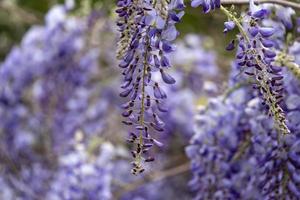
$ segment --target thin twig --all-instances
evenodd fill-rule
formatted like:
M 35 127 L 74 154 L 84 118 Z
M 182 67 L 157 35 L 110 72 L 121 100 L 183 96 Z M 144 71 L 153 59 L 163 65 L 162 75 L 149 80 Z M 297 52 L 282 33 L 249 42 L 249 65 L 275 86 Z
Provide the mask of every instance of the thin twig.
M 223 102 L 225 102 L 228 97 L 234 92 L 241 88 L 246 87 L 252 84 L 255 84 L 255 82 L 248 80 L 244 82 L 240 82 L 236 84 L 232 87 L 226 90 L 224 94 L 223 95 Z
M 294 76 L 296 78 L 299 80 L 300 80 L 300 67 L 295 61 L 295 60 L 294 56 L 288 55 L 284 52 L 280 52 L 282 53 L 279 53 L 276 60 L 279 65 L 282 66 L 286 67 Z
M 0 169 L 1 171 L 1 167 L 4 166 L 8 166 L 10 170 L 11 170 L 16 173 L 19 171 L 19 168 L 13 160 L 0 148 Z
M 22 8 L 10 2 L 4 1 L 5 2 L 0 2 L 0 10 L 3 10 L 8 12 L 12 17 L 11 19 L 15 22 L 19 22 L 19 21 L 31 24 L 41 23 L 43 18 L 41 14 L 33 11 L 34 10 L 29 10 L 25 8 Z
M 300 5 L 299 3 L 283 0 L 254 0 L 255 3 L 270 3 L 279 4 L 279 5 L 291 7 L 295 9 L 299 9 L 300 11 Z M 221 0 L 221 4 L 223 5 L 230 4 L 236 4 L 234 5 L 243 4 L 249 4 L 249 0 Z
M 122 185 L 123 188 L 117 193 L 115 194 L 114 199 L 118 199 L 124 194 L 128 192 L 132 191 L 146 183 L 159 181 L 164 179 L 178 175 L 186 172 L 190 170 L 190 163 L 188 162 L 170 169 L 168 169 L 164 171 L 160 171 L 152 173 L 153 174 L 150 173 L 145 176 L 144 179 L 140 179 L 134 182 Z

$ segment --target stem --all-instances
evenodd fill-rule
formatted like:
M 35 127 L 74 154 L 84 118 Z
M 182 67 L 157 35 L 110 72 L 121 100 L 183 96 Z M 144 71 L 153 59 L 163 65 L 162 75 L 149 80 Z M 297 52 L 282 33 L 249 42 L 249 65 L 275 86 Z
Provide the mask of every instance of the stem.
M 145 99 L 145 78 L 146 74 L 147 60 L 147 50 L 148 52 L 147 48 L 149 44 L 148 37 L 146 37 L 146 47 L 145 47 L 146 49 L 144 57 L 143 69 L 142 80 L 142 90 L 141 107 L 141 112 L 140 125 L 143 126 L 144 124 L 144 119 L 145 105 L 144 107 Z
M 7 165 L 9 166 L 9 170 L 12 170 L 13 173 L 18 173 L 20 167 L 16 165 L 15 161 L 10 158 L 9 155 L 6 154 L 5 151 L 4 152 L 1 148 L 0 151 L 0 172 L 4 169 L 1 167 Z
M 147 58 L 148 54 L 147 53 L 148 49 L 147 48 L 149 44 L 149 39 L 147 35 L 146 37 L 145 51 L 144 56 L 143 65 L 142 80 L 141 80 L 142 82 L 141 91 L 142 89 L 141 105 L 140 121 L 139 122 L 141 126 L 144 126 L 145 121 L 144 123 L 145 105 L 144 107 L 145 101 L 145 80 L 147 64 Z M 137 160 L 136 161 L 138 166 L 141 166 L 142 158 L 141 152 L 139 152 L 137 156 Z M 141 130 L 139 133 L 139 144 L 141 148 L 143 144 L 143 133 Z
M 300 81 L 300 66 L 296 63 L 294 61 L 294 57 L 286 54 L 286 53 L 283 52 L 279 54 L 277 58 L 277 62 L 278 62 L 280 66 L 283 66 L 289 69 L 294 76 Z
M 250 44 L 250 40 L 247 34 L 244 30 L 242 25 L 238 19 L 228 11 L 225 7 L 221 6 L 220 9 L 225 15 L 235 23 L 238 28 L 240 32 L 249 44 Z
M 285 62 L 284 61 L 284 65 L 295 75 L 298 80 L 300 80 L 300 66 L 296 63 L 289 61 Z
M 300 11 L 300 4 L 295 2 L 292 2 L 284 0 L 254 0 L 255 3 L 261 3 L 259 4 L 266 3 L 272 3 L 284 6 L 291 7 L 295 9 L 299 9 Z M 249 4 L 249 0 L 221 0 L 221 4 L 223 5 L 232 4 Z
M 247 132 L 245 133 L 245 137 L 244 142 L 243 140 L 238 148 L 238 151 L 235 153 L 230 162 L 232 162 L 232 163 L 239 160 L 245 153 L 248 150 L 252 143 L 251 138 L 252 137 L 251 132 Z
M 253 82 L 249 80 L 247 81 L 235 84 L 234 86 L 226 90 L 224 94 L 223 93 L 224 98 L 223 96 L 223 102 L 225 102 L 228 97 L 234 92 L 240 89 L 241 88 L 246 87 L 250 85 L 256 83 L 254 82 Z
M 8 12 L 10 18 L 13 22 L 18 23 L 21 21 L 22 23 L 24 22 L 28 24 L 31 24 L 42 23 L 43 16 L 39 13 L 34 11 L 34 10 L 22 8 L 15 4 L 9 1 L 0 1 L 0 10 L 3 10 Z
M 140 179 L 134 182 L 127 184 L 128 183 L 124 184 L 117 183 L 123 188 L 117 192 L 115 196 L 116 199 L 118 199 L 123 195 L 126 193 L 133 191 L 139 187 L 145 184 L 145 183 L 154 182 L 169 178 L 170 177 L 176 176 L 189 171 L 190 169 L 190 163 L 188 162 L 181 165 L 177 166 L 173 168 L 167 169 L 163 171 L 159 171 L 152 173 L 147 174 L 144 178 L 145 179 Z

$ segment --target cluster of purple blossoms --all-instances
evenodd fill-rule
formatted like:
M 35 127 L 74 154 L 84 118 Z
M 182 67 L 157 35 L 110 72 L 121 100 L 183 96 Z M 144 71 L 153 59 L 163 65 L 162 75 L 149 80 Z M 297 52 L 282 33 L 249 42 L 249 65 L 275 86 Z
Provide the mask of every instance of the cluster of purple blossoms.
M 176 39 L 178 34 L 175 25 L 184 14 L 182 10 L 184 5 L 182 0 L 174 0 L 170 1 L 166 0 L 159 1 L 143 0 L 119 0 L 117 4 L 118 8 L 116 11 L 119 17 L 117 24 L 121 34 L 117 53 L 117 57 L 120 61 L 119 67 L 123 69 L 124 82 L 121 87 L 124 91 L 120 93 L 120 97 L 128 97 L 129 101 L 123 104 L 124 112 L 121 114 L 126 118 L 123 123 L 132 127 L 129 140 L 128 141 L 134 144 L 136 148 L 131 152 L 134 159 L 132 173 L 136 174 L 144 172 L 143 163 L 154 161 L 154 157 L 150 155 L 149 150 L 155 144 L 161 147 L 161 143 L 154 139 L 152 132 L 163 132 L 165 123 L 160 118 L 158 113 L 167 111 L 163 104 L 163 100 L 167 98 L 167 95 L 158 82 L 153 80 L 154 75 L 160 73 L 162 80 L 167 84 L 175 84 L 175 79 L 166 72 L 170 65 L 168 54 L 175 49 L 171 42 Z
M 249 11 L 243 20 L 244 24 L 243 27 L 239 27 L 241 33 L 238 39 L 238 51 L 236 57 L 238 61 L 238 64 L 246 74 L 254 79 L 253 87 L 258 90 L 263 102 L 265 109 L 268 113 L 268 114 L 274 118 L 275 124 L 278 130 L 284 134 L 290 133 L 290 131 L 286 125 L 285 115 L 281 106 L 283 98 L 283 77 L 281 73 L 281 68 L 274 64 L 276 53 L 274 47 L 275 43 L 272 39 L 273 34 L 275 33 L 275 29 L 272 27 L 266 27 L 260 25 L 261 20 L 268 16 L 268 10 L 256 7 L 255 5 L 250 4 L 250 13 Z M 234 40 L 226 49 L 231 50 L 234 48 Z M 226 30 L 232 30 L 234 26 L 229 26 L 225 23 Z
M 124 159 L 119 159 L 114 162 L 113 179 L 118 180 L 112 187 L 112 191 L 117 199 L 128 200 L 144 200 L 149 199 L 153 200 L 170 199 L 191 199 L 193 195 L 187 183 L 189 179 L 188 163 L 182 164 L 181 159 L 186 159 L 182 150 L 187 144 L 193 133 L 194 120 L 190 118 L 197 113 L 195 108 L 199 105 L 204 105 L 211 96 L 215 96 L 219 85 L 214 83 L 217 78 L 221 81 L 219 70 L 216 64 L 216 56 L 214 52 L 205 48 L 211 44 L 211 40 L 194 34 L 189 34 L 175 42 L 176 50 L 170 54 L 170 61 L 172 64 L 172 69 L 170 69 L 169 74 L 176 79 L 176 83 L 171 86 L 167 85 L 161 85 L 162 89 L 168 94 L 168 101 L 165 102 L 165 106 L 169 111 L 160 116 L 165 120 L 164 134 L 159 135 L 158 139 L 164 144 L 165 148 L 161 148 L 155 155 L 157 161 L 155 164 L 145 166 L 146 172 L 141 177 L 131 176 L 128 173 L 131 167 L 127 160 L 129 156 L 126 148 L 117 147 L 123 151 L 119 156 Z M 160 179 L 160 176 L 156 176 L 157 172 L 167 171 L 166 170 L 178 167 L 182 169 L 181 165 L 185 165 L 186 172 L 173 177 L 168 177 Z M 153 76 L 153 80 L 156 80 L 159 84 L 164 82 L 159 75 Z M 142 180 L 146 181 L 142 184 L 137 184 Z
M 173 86 L 179 89 L 180 88 L 187 88 L 197 95 L 208 95 L 206 96 L 215 95 L 218 91 L 218 84 L 221 84 L 223 78 L 219 68 L 217 65 L 217 57 L 215 52 L 210 47 L 214 44 L 209 37 L 200 36 L 195 34 L 187 34 L 184 38 L 175 43 L 176 47 L 176 51 L 172 54 L 171 60 L 173 65 L 175 69 L 174 75 L 178 83 Z
M 299 147 L 300 137 L 299 133 L 300 118 L 299 101 L 300 93 L 291 88 L 295 86 L 299 87 L 299 82 L 288 72 L 284 85 L 287 89 L 284 101 L 288 128 L 289 128 L 293 134 L 283 135 L 275 130 L 273 120 L 263 113 L 259 98 L 254 94 L 249 86 L 244 88 L 239 89 L 226 98 L 222 96 L 218 98 L 211 100 L 209 104 L 196 118 L 195 134 L 190 145 L 186 150 L 192 162 L 191 168 L 194 174 L 194 178 L 190 183 L 191 187 L 197 192 L 197 199 L 298 199 L 300 194 L 299 183 Z
M 91 89 L 87 87 L 91 74 L 97 67 L 98 54 L 96 49 L 85 50 L 85 38 L 86 26 L 83 21 L 71 18 L 67 20 L 66 12 L 64 7 L 60 6 L 54 8 L 46 15 L 46 27 L 37 26 L 31 29 L 24 38 L 20 47 L 14 48 L 1 67 L 1 102 L 3 103 L 1 107 L 1 114 L 6 120 L 2 121 L 1 126 L 3 133 L 3 141 L 12 147 L 16 147 L 22 141 L 17 141 L 19 133 L 21 138 L 28 134 L 28 138 L 40 137 L 43 142 L 44 135 L 50 134 L 51 142 L 50 146 L 55 145 L 62 146 L 60 142 L 64 142 L 69 137 L 80 127 L 89 116 L 90 109 L 87 108 Z M 81 24 L 79 29 L 77 24 Z M 20 133 L 25 131 L 27 134 Z
M 114 147 L 108 142 L 103 143 L 99 149 L 100 153 L 96 156 L 89 153 L 85 144 L 83 134 L 79 132 L 76 133 L 73 149 L 64 155 L 61 155 L 59 160 L 57 172 L 53 176 L 47 194 L 47 199 L 55 200 L 66 199 L 89 199 L 93 200 L 100 199 L 106 200 L 111 199 L 112 195 L 111 193 L 112 167 L 112 159 L 114 155 Z
M 284 48 L 286 38 L 286 33 L 294 28 L 292 19 L 295 13 L 295 11 L 291 8 L 289 8 L 277 5 L 271 4 L 262 4 L 260 8 L 265 9 L 268 11 L 268 17 L 263 19 L 262 21 L 262 25 L 266 27 L 270 27 L 275 28 L 273 36 L 272 34 L 272 39 L 274 43 L 274 47 L 279 48 Z
M 249 125 L 245 113 L 245 102 L 248 97 L 245 90 L 237 91 L 224 102 L 222 96 L 218 98 L 211 100 L 207 107 L 201 111 L 196 117 L 195 134 L 191 141 L 191 145 L 187 147 L 186 151 L 191 160 L 191 169 L 195 176 L 190 183 L 191 188 L 197 192 L 196 199 L 251 199 L 249 196 L 255 199 L 258 192 L 255 186 L 256 182 L 255 177 L 251 175 L 256 171 L 256 160 L 252 157 L 249 145 L 251 145 L 251 134 Z
M 0 173 L 1 181 L 0 199 L 16 199 L 107 199 L 111 198 L 110 189 L 111 175 L 109 162 L 112 155 L 105 150 L 111 152 L 111 148 L 104 142 L 93 148 L 93 153 L 89 147 L 81 148 L 79 153 L 74 146 L 73 139 L 79 131 L 88 140 L 100 138 L 106 122 L 107 112 L 107 100 L 100 98 L 100 89 L 104 89 L 93 83 L 99 74 L 99 52 L 97 48 L 89 46 L 90 33 L 94 27 L 89 23 L 92 16 L 87 19 L 68 15 L 68 9 L 64 6 L 54 6 L 46 16 L 45 26 L 36 26 L 30 29 L 23 39 L 19 47 L 15 47 L 0 67 L 0 113 L 1 117 L 0 128 L 1 147 L 0 154 Z M 87 146 L 91 142 L 85 142 L 83 146 Z M 98 17 L 97 21 L 104 21 Z
M 267 104 L 261 103 L 256 90 L 252 90 L 250 86 L 253 85 L 248 72 L 259 75 L 261 70 L 253 66 L 247 66 L 247 60 L 243 60 L 247 55 L 244 50 L 253 48 L 253 40 L 258 45 L 260 54 L 263 63 L 274 58 L 265 52 L 279 43 L 278 39 L 284 37 L 277 37 L 275 41 L 268 38 L 274 34 L 272 28 L 259 27 L 256 22 L 260 15 L 265 15 L 266 10 L 258 10 L 247 16 L 252 23 L 246 23 L 244 27 L 251 43 L 248 47 L 244 37 L 237 53 L 238 58 L 235 64 L 230 81 L 230 85 L 234 85 L 244 81 L 249 82 L 230 94 L 211 100 L 209 104 L 197 117 L 194 136 L 190 145 L 186 150 L 192 162 L 193 179 L 190 183 L 197 193 L 197 199 L 300 199 L 299 176 L 299 166 L 300 118 L 299 101 L 300 94 L 298 77 L 288 69 L 270 64 L 264 75 L 276 77 L 271 89 L 274 90 L 274 83 L 281 87 L 281 108 L 285 115 L 285 125 L 290 134 L 284 134 L 276 128 L 277 121 L 272 120 L 266 113 L 262 112 Z M 295 57 L 300 54 L 298 50 L 299 43 L 295 42 L 288 52 Z M 247 74 L 237 77 L 242 66 L 240 62 L 246 61 L 243 65 Z M 225 24 L 226 31 L 234 28 L 234 23 L 229 22 Z M 281 73 L 285 76 L 274 73 L 274 69 Z M 297 58 L 295 62 L 299 64 Z
M 232 13 L 222 6 L 221 9 L 230 20 L 224 23 L 225 27 L 224 31 L 225 33 L 232 30 L 237 26 L 240 33 L 237 38 L 238 42 L 238 52 L 236 56 L 238 63 L 242 71 L 253 79 L 253 87 L 258 90 L 265 106 L 265 110 L 268 112 L 269 116 L 272 116 L 275 122 L 275 125 L 282 134 L 288 134 L 290 131 L 286 124 L 285 114 L 281 106 L 283 98 L 283 92 L 282 81 L 283 77 L 281 73 L 281 69 L 274 65 L 276 55 L 275 48 L 275 43 L 272 38 L 276 30 L 272 27 L 262 26 L 262 20 L 268 16 L 268 10 L 255 5 L 253 1 L 250 1 L 250 8 L 248 13 L 240 20 L 235 13 Z M 288 15 L 283 15 L 279 13 L 279 17 L 284 17 L 283 22 L 290 27 Z M 235 40 L 233 40 L 226 48 L 226 50 L 233 50 L 235 47 Z M 198 5 L 200 5 L 204 7 L 203 3 Z

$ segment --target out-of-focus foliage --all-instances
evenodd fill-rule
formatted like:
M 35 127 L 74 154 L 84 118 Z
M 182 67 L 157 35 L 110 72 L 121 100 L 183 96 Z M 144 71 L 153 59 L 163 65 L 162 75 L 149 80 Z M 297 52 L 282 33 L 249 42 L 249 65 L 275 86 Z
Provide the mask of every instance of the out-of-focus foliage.
M 0 61 L 4 59 L 5 56 L 13 45 L 19 43 L 21 39 L 24 34 L 32 25 L 37 24 L 42 24 L 45 13 L 55 4 L 64 3 L 64 0 L 5 0 L 1 0 L 0 3 L 0 57 Z M 108 0 L 76 0 L 77 9 L 81 9 L 83 4 L 87 6 L 84 7 L 86 8 L 104 7 L 107 12 L 111 12 L 114 5 L 114 1 Z
M 224 47 L 239 31 L 222 34 L 226 18 L 219 10 L 205 15 L 198 9 L 192 9 L 186 1 L 185 15 L 177 27 L 180 34 L 174 44 L 178 49 L 169 56 L 171 64 L 170 75 L 176 79 L 176 83 L 170 87 L 162 86 L 169 97 L 165 104 L 169 111 L 162 116 L 165 122 L 165 132 L 157 137 L 165 145 L 155 151 L 157 161 L 149 165 L 141 176 L 136 177 L 129 174 L 132 166 L 129 146 L 125 141 L 129 136 L 128 130 L 121 124 L 120 74 L 122 70 L 118 66 L 115 59 L 117 31 L 115 24 L 115 0 L 76 0 L 74 9 L 71 0 L 1 0 L 0 5 L 0 160 L 0 199 L 7 200 L 66 200 L 106 200 L 110 199 L 133 200 L 189 200 L 194 196 L 212 198 L 212 194 L 221 199 L 228 197 L 239 199 L 245 194 L 245 199 L 261 198 L 257 191 L 261 185 L 265 185 L 264 197 L 277 188 L 275 184 L 265 184 L 275 173 L 279 180 L 283 174 L 289 182 L 284 187 L 299 195 L 295 183 L 299 184 L 299 155 L 300 99 L 299 84 L 293 75 L 300 77 L 300 69 L 292 65 L 293 74 L 284 69 L 286 94 L 284 110 L 287 111 L 288 125 L 296 135 L 286 144 L 276 142 L 271 119 L 262 111 L 259 99 L 250 87 L 248 81 L 238 85 L 237 80 L 245 80 L 239 71 L 238 63 L 234 63 L 234 69 L 230 70 L 234 54 L 226 52 Z M 264 22 L 276 26 L 276 36 L 279 42 L 287 38 L 293 41 L 292 30 L 286 35 L 282 25 L 269 20 Z M 286 47 L 286 52 L 294 56 L 299 65 L 299 42 L 295 42 L 291 48 Z M 283 165 L 272 167 L 277 153 L 291 160 Z M 245 7 L 241 6 L 236 9 L 239 14 L 245 12 Z M 257 167 L 259 161 L 266 165 Z M 288 148 L 281 153 L 281 147 Z M 56 5 L 65 3 L 65 7 Z M 253 145 L 250 140 L 258 143 Z M 286 173 L 288 167 L 290 172 Z
M 64 0 L 43 0 L 39 1 L 33 0 L 1 0 L 0 5 L 0 61 L 3 60 L 11 47 L 19 42 L 24 34 L 32 24 L 42 24 L 44 15 L 53 5 L 64 2 Z M 182 37 L 187 33 L 200 33 L 214 37 L 214 40 L 208 38 L 207 47 L 210 48 L 218 46 L 217 51 L 219 51 L 224 58 L 229 55 L 223 48 L 224 44 L 228 43 L 230 37 L 219 37 L 219 33 L 222 31 L 223 27 L 224 16 L 220 14 L 214 15 L 202 15 L 199 11 L 192 9 L 188 5 L 187 11 L 183 19 L 183 23 L 178 24 L 178 28 Z M 73 14 L 88 13 L 90 8 L 101 8 L 112 15 L 115 7 L 113 0 L 76 0 L 76 8 Z M 226 66 L 223 62 L 224 66 Z

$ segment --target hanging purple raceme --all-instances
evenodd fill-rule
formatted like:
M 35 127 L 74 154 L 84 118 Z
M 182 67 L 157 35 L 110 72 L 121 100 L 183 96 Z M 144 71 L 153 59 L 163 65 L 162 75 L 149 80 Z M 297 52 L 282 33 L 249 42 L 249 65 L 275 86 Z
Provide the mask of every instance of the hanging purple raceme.
M 281 69 L 275 66 L 274 63 L 276 55 L 274 47 L 275 43 L 272 39 L 272 35 L 276 32 L 274 28 L 261 26 L 261 21 L 268 16 L 268 10 L 259 7 L 254 5 L 253 1 L 250 1 L 250 11 L 241 19 L 235 16 L 236 14 L 229 11 L 220 5 L 220 1 L 213 1 L 192 0 L 192 7 L 202 6 L 205 14 L 216 7 L 220 7 L 221 11 L 225 13 L 229 20 L 223 24 L 225 27 L 223 32 L 226 33 L 232 30 L 237 26 L 240 33 L 237 37 L 237 39 L 230 42 L 226 48 L 226 50 L 230 51 L 234 49 L 238 42 L 238 52 L 236 58 L 239 62 L 238 63 L 242 71 L 253 79 L 254 88 L 258 90 L 263 102 L 266 112 L 274 119 L 277 130 L 284 134 L 291 133 L 287 126 L 284 112 L 281 107 L 281 103 L 283 99 L 283 91 Z
M 159 1 L 141 0 L 119 0 L 117 4 L 118 8 L 116 11 L 119 15 L 119 19 L 117 23 L 121 35 L 118 48 L 117 57 L 120 60 L 119 67 L 123 69 L 122 73 L 124 82 L 121 87 L 123 90 L 120 94 L 121 97 L 127 98 L 128 102 L 124 103 L 121 107 L 125 110 L 122 114 L 125 119 L 123 123 L 132 127 L 129 142 L 134 143 L 135 149 L 131 152 L 134 159 L 132 173 L 136 174 L 144 172 L 143 163 L 154 161 L 154 157 L 150 156 L 149 149 L 154 145 L 161 146 L 162 144 L 152 137 L 154 132 L 164 132 L 164 122 L 159 118 L 159 113 L 168 111 L 163 104 L 163 100 L 167 98 L 166 94 L 159 83 L 154 80 L 153 75 L 159 73 L 163 81 L 167 84 L 175 84 L 175 79 L 166 72 L 170 66 L 168 54 L 174 50 L 172 43 L 176 38 L 178 34 L 175 25 L 184 14 L 182 10 L 184 5 L 182 0 L 163 0 Z
M 251 1 L 250 8 L 251 12 L 241 19 L 237 18 L 232 12 L 221 6 L 221 10 L 230 18 L 225 24 L 224 34 L 238 26 L 240 33 L 237 39 L 231 42 L 226 49 L 233 50 L 238 43 L 238 49 L 235 62 L 238 70 L 242 70 L 246 76 L 236 76 L 237 72 L 233 71 L 230 83 L 236 83 L 237 79 L 249 80 L 257 90 L 252 90 L 246 86 L 236 90 L 234 95 L 230 95 L 220 99 L 212 100 L 207 107 L 197 118 L 194 137 L 191 141 L 192 145 L 187 148 L 187 153 L 192 161 L 192 170 L 195 178 L 191 181 L 191 186 L 197 191 L 196 199 L 300 199 L 299 185 L 300 181 L 299 174 L 299 126 L 300 122 L 299 101 L 299 84 L 296 72 L 299 68 L 297 64 L 287 67 L 292 73 L 288 73 L 275 65 L 276 61 L 280 60 L 280 56 L 276 57 L 275 49 L 279 52 L 285 38 L 280 36 L 285 34 L 285 27 L 282 34 L 276 32 L 275 27 L 285 25 L 287 30 L 292 27 L 279 18 L 273 22 L 274 27 L 261 26 L 267 24 L 268 10 L 258 8 Z M 261 112 L 262 109 L 266 109 L 273 119 Z M 261 106 L 261 98 L 255 97 L 258 92 L 264 101 Z M 296 58 L 298 53 L 290 51 Z M 292 11 L 284 17 L 290 16 Z M 285 76 L 280 75 L 283 71 Z M 294 47 L 300 45 L 295 43 Z
M 250 76 L 254 81 L 254 88 L 258 90 L 263 101 L 262 103 L 269 115 L 273 117 L 278 131 L 284 134 L 291 133 L 286 124 L 285 115 L 281 107 L 281 103 L 283 99 L 283 84 L 282 80 L 281 69 L 274 65 L 276 55 L 274 47 L 275 43 L 272 39 L 275 29 L 271 27 L 265 27 L 260 25 L 260 22 L 267 16 L 268 12 L 266 9 L 257 8 L 250 4 L 251 11 L 243 18 L 244 23 L 243 27 L 239 26 L 240 34 L 237 39 L 238 43 L 238 52 L 236 58 L 238 60 L 238 64 L 242 69 L 246 75 Z M 229 25 L 233 22 L 231 21 L 225 23 L 225 30 L 231 30 L 235 27 Z M 225 48 L 228 50 L 234 50 L 234 40 Z M 234 16 L 230 15 L 231 20 L 235 20 Z

